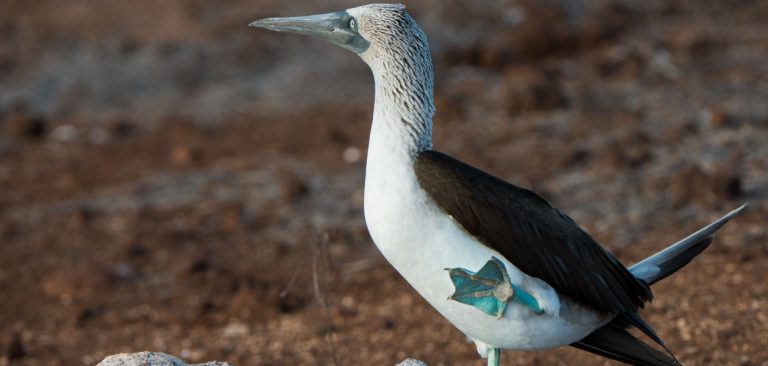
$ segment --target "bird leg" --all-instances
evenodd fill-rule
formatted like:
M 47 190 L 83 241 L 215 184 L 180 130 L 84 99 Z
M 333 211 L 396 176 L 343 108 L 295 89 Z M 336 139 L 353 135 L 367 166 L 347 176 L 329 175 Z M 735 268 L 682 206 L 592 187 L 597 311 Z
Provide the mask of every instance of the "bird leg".
M 541 314 L 543 311 L 534 297 L 511 283 L 510 279 L 505 266 L 498 258 L 492 257 L 477 273 L 461 268 L 455 268 L 447 269 L 456 291 L 448 299 L 470 305 L 498 319 L 502 318 L 509 301 L 515 301 L 527 307 L 536 314 Z
M 490 366 L 499 366 L 500 364 L 500 349 L 498 348 L 488 348 L 487 355 L 487 365 Z

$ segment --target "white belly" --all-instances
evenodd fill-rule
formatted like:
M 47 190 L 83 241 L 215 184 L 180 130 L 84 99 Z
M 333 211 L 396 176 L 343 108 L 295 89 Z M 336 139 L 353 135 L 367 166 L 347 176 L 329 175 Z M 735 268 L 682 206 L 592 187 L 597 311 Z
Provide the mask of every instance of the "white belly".
M 554 290 L 541 280 L 528 276 L 520 271 L 497 252 L 481 244 L 457 225 L 453 219 L 434 206 L 416 181 L 415 174 L 406 170 L 381 170 L 386 174 L 375 174 L 369 164 L 365 192 L 365 214 L 367 226 L 376 245 L 391 264 L 430 304 L 460 330 L 481 346 L 486 345 L 505 349 L 528 350 L 552 348 L 576 342 L 610 320 L 611 316 L 597 314 L 558 296 Z M 460 267 L 473 271 L 478 270 L 493 256 L 500 258 L 506 265 L 511 281 L 533 295 L 544 310 L 545 314 L 537 315 L 522 305 L 514 302 L 509 303 L 503 318 L 497 319 L 471 306 L 447 299 L 455 291 L 446 268 Z

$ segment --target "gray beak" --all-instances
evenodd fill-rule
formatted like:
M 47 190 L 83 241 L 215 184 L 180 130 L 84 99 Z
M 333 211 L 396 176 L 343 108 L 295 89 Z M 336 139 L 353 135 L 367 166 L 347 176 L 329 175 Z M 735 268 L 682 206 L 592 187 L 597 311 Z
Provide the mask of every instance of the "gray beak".
M 249 26 L 262 28 L 279 32 L 287 32 L 308 35 L 323 39 L 359 54 L 365 51 L 370 45 L 368 41 L 360 35 L 357 29 L 354 18 L 345 11 L 339 12 L 298 17 L 272 18 L 263 19 L 252 22 Z

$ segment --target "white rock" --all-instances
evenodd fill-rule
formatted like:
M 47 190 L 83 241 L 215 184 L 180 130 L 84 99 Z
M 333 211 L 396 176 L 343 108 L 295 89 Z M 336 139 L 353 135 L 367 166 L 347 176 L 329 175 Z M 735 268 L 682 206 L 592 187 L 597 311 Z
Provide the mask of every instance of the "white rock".
M 166 354 L 155 352 L 140 352 L 140 353 L 112 355 L 107 357 L 96 366 L 234 366 L 230 364 L 222 362 L 210 362 L 202 364 L 188 365 L 177 358 Z
M 407 359 L 398 364 L 395 366 L 428 366 L 427 364 L 421 361 L 413 359 Z

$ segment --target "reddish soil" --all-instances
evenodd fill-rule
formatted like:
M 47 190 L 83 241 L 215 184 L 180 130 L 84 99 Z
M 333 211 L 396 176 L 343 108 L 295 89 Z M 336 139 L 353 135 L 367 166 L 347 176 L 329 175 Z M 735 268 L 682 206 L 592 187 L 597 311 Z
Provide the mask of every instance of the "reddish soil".
M 382 258 L 367 234 L 362 215 L 364 164 L 372 101 L 371 78 L 361 61 L 324 43 L 244 27 L 258 17 L 322 12 L 351 7 L 353 2 L 204 1 L 5 1 L 0 6 L 0 365 L 94 365 L 108 354 L 146 350 L 166 352 L 192 362 L 220 359 L 239 365 L 390 365 L 412 356 L 433 365 L 484 364 L 464 336 L 432 310 Z M 519 185 L 535 189 L 574 218 L 626 264 L 637 261 L 747 201 L 751 206 L 720 232 L 711 248 L 678 274 L 654 287 L 656 298 L 642 313 L 680 360 L 689 365 L 768 365 L 768 29 L 766 1 L 598 1 L 582 6 L 566 1 L 500 0 L 476 2 L 425 0 L 408 6 L 430 36 L 436 68 L 438 114 L 435 123 L 435 147 Z M 572 348 L 529 353 L 504 352 L 503 365 L 613 364 Z

